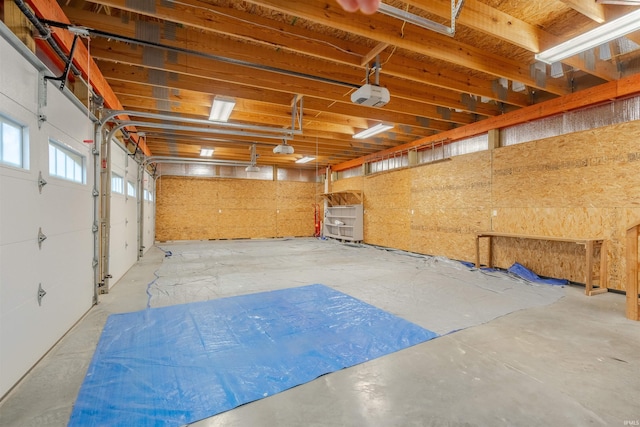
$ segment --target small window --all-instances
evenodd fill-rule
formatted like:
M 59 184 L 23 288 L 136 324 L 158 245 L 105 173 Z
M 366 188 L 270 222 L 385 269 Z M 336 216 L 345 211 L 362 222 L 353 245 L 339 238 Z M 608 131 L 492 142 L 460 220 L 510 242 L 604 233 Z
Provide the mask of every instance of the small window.
M 114 193 L 120 194 L 124 194 L 124 181 L 123 177 L 117 174 L 112 172 L 111 183 L 111 192 Z
M 28 167 L 28 150 L 25 135 L 26 133 L 24 127 L 0 115 L 0 163 L 27 169 Z
M 85 166 L 84 157 L 78 153 L 50 139 L 49 144 L 49 175 L 74 182 L 81 183 L 85 183 Z
M 153 193 L 149 191 L 146 189 L 144 189 L 144 200 L 151 202 L 153 201 Z
M 131 181 L 127 181 L 127 194 L 128 196 L 135 197 L 136 195 L 136 189 L 134 185 Z

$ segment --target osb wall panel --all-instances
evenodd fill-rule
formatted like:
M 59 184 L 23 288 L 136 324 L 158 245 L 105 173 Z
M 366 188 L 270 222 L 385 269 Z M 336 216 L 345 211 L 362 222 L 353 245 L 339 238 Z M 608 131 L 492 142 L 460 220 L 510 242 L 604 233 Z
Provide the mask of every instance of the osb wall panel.
M 482 229 L 489 229 L 489 224 L 487 209 L 470 207 L 462 209 L 427 209 L 415 212 L 411 219 L 411 251 L 436 256 L 444 256 L 452 259 L 468 261 L 475 261 L 475 234 Z M 487 253 L 486 242 L 481 242 L 482 254 Z
M 321 192 L 322 184 L 299 182 L 279 182 L 276 195 L 278 208 L 277 213 L 277 237 L 300 236 L 313 236 L 315 231 L 314 218 L 314 212 L 316 205 L 320 208 L 322 201 L 316 196 Z M 319 208 L 318 214 L 321 219 L 322 212 Z
M 359 177 L 353 177 L 339 180 L 331 182 L 329 192 L 336 192 L 348 190 L 357 190 L 364 191 L 364 182 L 365 178 L 361 176 Z
M 410 222 L 409 208 L 410 204 L 411 172 L 407 169 L 384 173 L 368 176 L 364 181 L 364 239 L 366 243 L 405 250 L 409 250 Z
M 626 229 L 634 219 L 640 218 L 640 122 L 632 122 L 599 129 L 566 135 L 495 150 L 493 162 L 493 230 L 524 234 L 607 239 L 609 244 L 607 249 L 609 288 L 624 290 L 625 274 L 624 238 Z M 527 240 L 499 239 L 494 242 L 494 263 L 500 267 L 506 267 L 517 261 L 545 276 L 560 277 L 584 283 L 584 250 L 574 244 L 541 242 Z
M 444 162 L 425 165 L 411 169 L 412 176 L 411 189 L 411 250 L 415 252 L 448 257 L 454 259 L 472 261 L 475 256 L 475 232 L 490 229 L 491 187 L 491 152 L 481 152 L 456 157 Z
M 358 182 L 364 182 L 365 214 L 365 242 L 423 253 L 470 261 L 475 260 L 475 232 L 491 230 L 509 233 L 607 239 L 607 250 L 609 288 L 624 290 L 625 274 L 625 232 L 629 226 L 640 221 L 640 121 L 623 124 L 455 157 L 448 161 L 374 175 L 340 180 L 333 184 L 333 191 L 358 188 Z M 498 238 L 494 240 L 494 264 L 505 269 L 518 261 L 541 275 L 564 278 L 584 284 L 584 247 L 570 243 Z M 481 262 L 486 263 L 487 245 L 485 238 L 481 242 Z
M 313 205 L 315 201 L 315 184 L 269 181 L 174 177 L 165 176 L 159 179 L 157 185 L 156 210 L 156 241 L 177 240 L 227 239 L 248 238 L 265 238 L 285 236 L 312 236 L 314 231 L 313 216 Z

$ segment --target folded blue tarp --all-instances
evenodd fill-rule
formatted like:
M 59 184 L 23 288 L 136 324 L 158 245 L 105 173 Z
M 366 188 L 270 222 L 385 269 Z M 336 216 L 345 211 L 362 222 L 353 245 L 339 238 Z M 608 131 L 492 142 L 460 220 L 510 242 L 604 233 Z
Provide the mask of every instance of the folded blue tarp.
M 508 272 L 513 274 L 526 280 L 531 282 L 558 286 L 565 285 L 569 282 L 565 279 L 545 278 L 541 278 L 532 271 L 518 263 L 514 263 L 510 268 L 509 266 Z
M 312 380 L 321 375 L 373 359 L 434 338 L 437 334 L 347 295 L 322 285 L 312 285 L 302 287 L 145 310 L 140 312 L 112 315 L 108 319 L 71 415 L 69 426 L 178 426 L 197 421 Z

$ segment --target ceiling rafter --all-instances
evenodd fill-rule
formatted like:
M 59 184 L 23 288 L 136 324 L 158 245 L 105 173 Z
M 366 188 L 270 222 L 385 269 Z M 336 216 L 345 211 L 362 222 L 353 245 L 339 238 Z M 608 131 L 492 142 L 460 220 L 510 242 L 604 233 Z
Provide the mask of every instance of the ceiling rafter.
M 565 85 L 549 80 L 543 85 L 530 76 L 529 66 L 524 66 L 517 62 L 460 42 L 438 33 L 419 31 L 408 26 L 401 33 L 399 21 L 375 15 L 369 16 L 365 19 L 353 20 L 336 5 L 319 0 L 313 0 L 302 2 L 293 2 L 286 0 L 248 0 L 252 3 L 263 5 L 283 13 L 299 17 L 328 26 L 337 26 L 345 31 L 380 42 L 385 42 L 389 44 L 457 65 L 483 72 L 496 77 L 501 77 L 522 82 L 532 87 L 559 95 L 568 94 L 570 89 Z
M 288 142 L 296 147 L 293 155 L 276 155 L 271 151 L 276 141 L 236 132 L 207 133 L 196 126 L 190 131 L 139 125 L 152 154 L 198 158 L 200 146 L 216 147 L 216 158 L 239 162 L 250 162 L 248 146 L 255 144 L 260 155 L 259 163 L 290 167 L 313 167 L 317 164 L 342 166 L 357 158 L 376 158 L 376 152 L 389 153 L 420 140 L 439 138 L 440 133 L 468 135 L 488 118 L 500 119 L 501 115 L 553 99 L 565 93 L 581 91 L 640 72 L 640 49 L 636 52 L 631 44 L 612 43 L 612 59 L 599 60 L 598 49 L 563 61 L 562 73 L 549 67 L 535 68 L 534 54 L 590 28 L 628 12 L 632 6 L 604 5 L 585 0 L 550 0 L 543 5 L 529 2 L 501 2 L 493 0 L 467 0 L 456 20 L 456 33 L 451 38 L 384 14 L 367 15 L 344 12 L 334 0 L 309 0 L 301 3 L 288 0 L 182 0 L 178 1 L 84 0 L 57 0 L 69 21 L 93 30 L 90 47 L 95 63 L 120 104 L 129 111 L 160 113 L 166 117 L 206 119 L 214 96 L 223 95 L 237 100 L 230 120 L 241 128 L 269 127 L 290 128 L 293 99 L 302 99 L 304 114 L 301 118 L 303 133 L 294 135 Z M 444 24 L 451 20 L 451 0 L 401 0 L 390 5 Z M 351 92 L 363 84 L 374 69 L 380 84 L 391 92 L 391 100 L 380 109 L 351 103 Z M 395 126 L 384 134 L 365 140 L 354 140 L 352 135 L 382 121 Z M 313 155 L 317 161 L 303 166 L 292 163 L 304 155 Z M 54 6 L 56 0 L 27 0 Z M 639 32 L 626 36 L 630 40 L 640 40 Z M 66 22 L 61 15 L 47 17 Z M 54 32 L 64 34 L 68 31 L 57 28 Z
M 188 44 L 194 50 L 214 52 L 213 47 L 221 44 L 220 40 L 227 40 L 227 46 L 217 50 L 233 56 L 238 51 L 242 52 L 235 58 L 248 59 L 256 57 L 245 52 L 249 49 L 260 52 L 259 56 L 264 57 L 268 54 L 277 53 L 277 57 L 272 60 L 293 64 L 304 61 L 295 57 L 286 58 L 285 50 L 305 55 L 305 60 L 308 64 L 312 59 L 326 61 L 319 65 L 315 66 L 314 70 L 325 70 L 329 74 L 334 73 L 337 65 L 350 65 L 359 68 L 362 61 L 354 56 L 355 52 L 362 52 L 362 59 L 372 54 L 374 50 L 337 39 L 330 39 L 325 36 L 322 41 L 339 48 L 339 52 L 349 49 L 353 54 L 349 55 L 348 62 L 339 59 L 332 52 L 326 53 L 324 49 L 318 50 L 317 44 L 310 43 L 308 31 L 297 27 L 286 27 L 288 38 L 277 34 L 280 30 L 274 31 L 275 35 L 271 34 L 269 43 L 265 45 L 254 38 L 255 45 L 248 46 L 244 43 L 237 41 L 238 49 L 229 48 L 230 43 L 229 38 L 221 39 L 214 34 L 220 34 L 243 40 L 242 32 L 235 34 L 228 32 L 240 27 L 250 16 L 239 19 L 235 13 L 233 18 L 238 25 L 219 25 L 218 21 L 204 32 L 190 33 L 195 29 L 203 30 L 203 24 L 197 15 L 184 17 L 171 13 L 170 9 L 157 6 L 159 15 L 164 21 L 187 26 L 175 29 L 175 41 L 167 40 L 163 43 L 181 46 Z M 529 99 L 523 95 L 511 91 L 501 98 L 495 93 L 491 82 L 450 70 L 443 69 L 423 62 L 402 58 L 402 65 L 386 64 L 383 56 L 383 75 L 388 75 L 460 93 L 467 93 L 521 107 L 529 104 Z M 64 9 L 75 24 L 120 34 L 135 35 L 135 27 L 133 22 L 126 24 L 114 17 L 98 17 L 88 12 L 70 8 Z M 362 71 L 352 76 L 351 83 L 356 84 L 365 77 Z M 120 0 L 108 0 L 114 8 Z M 375 49 L 384 44 L 378 43 Z M 330 64 L 336 64 L 332 70 Z M 271 26 L 278 23 L 271 21 Z M 325 44 L 320 45 L 326 49 Z
M 592 0 L 560 0 L 564 3 L 573 9 L 586 16 L 596 22 L 601 23 L 605 22 L 606 18 L 605 7 L 601 4 L 599 4 Z
M 560 37 L 555 36 L 539 28 L 483 3 L 478 0 L 465 0 L 464 6 L 457 21 L 459 25 L 465 26 L 527 50 L 533 53 L 538 53 L 563 41 Z M 614 65 L 601 61 L 597 62 L 592 69 L 587 69 L 584 59 L 576 56 L 565 61 L 566 64 L 577 69 L 586 70 L 590 73 L 606 80 L 614 80 L 620 76 Z M 450 3 L 446 0 L 433 0 L 424 6 L 420 0 L 406 0 L 408 4 L 422 8 L 439 16 L 446 17 L 450 10 Z M 583 4 L 580 0 L 575 1 Z M 588 2 L 592 0 L 584 0 Z

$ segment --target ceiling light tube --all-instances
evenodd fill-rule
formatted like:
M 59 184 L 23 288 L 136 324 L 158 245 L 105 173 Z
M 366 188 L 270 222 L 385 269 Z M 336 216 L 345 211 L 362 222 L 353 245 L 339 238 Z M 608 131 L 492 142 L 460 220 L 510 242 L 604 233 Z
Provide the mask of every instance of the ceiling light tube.
M 379 10 L 380 13 L 393 17 L 436 32 L 447 35 L 451 35 L 452 33 L 451 28 L 419 16 L 394 7 L 384 3 L 380 3 Z
M 378 134 L 386 131 L 394 127 L 390 124 L 380 123 L 370 128 L 360 132 L 352 136 L 352 138 L 357 139 L 364 139 Z
M 301 158 L 297 160 L 296 159 L 296 163 L 300 163 L 301 164 L 311 162 L 309 161 L 315 160 L 315 157 L 307 156 L 305 156 Z
M 592 30 L 575 37 L 560 44 L 535 55 L 536 60 L 549 64 L 561 61 L 582 52 L 596 47 L 638 30 L 640 30 L 640 10 L 637 10 L 622 17 L 603 24 Z
M 209 120 L 223 122 L 227 122 L 235 106 L 235 99 L 229 97 L 219 96 L 215 96 L 210 113 Z
M 202 157 L 212 157 L 214 152 L 214 149 L 210 148 L 201 148 L 200 155 Z

